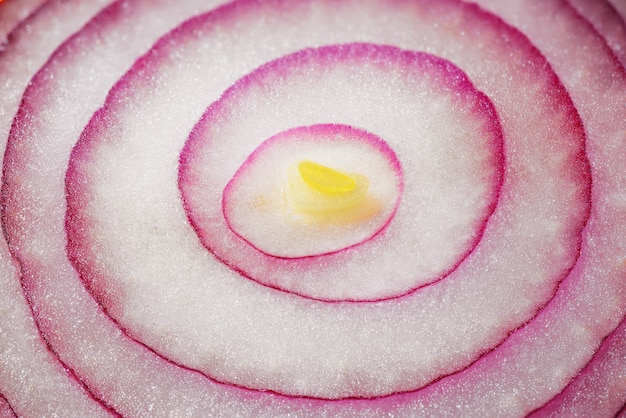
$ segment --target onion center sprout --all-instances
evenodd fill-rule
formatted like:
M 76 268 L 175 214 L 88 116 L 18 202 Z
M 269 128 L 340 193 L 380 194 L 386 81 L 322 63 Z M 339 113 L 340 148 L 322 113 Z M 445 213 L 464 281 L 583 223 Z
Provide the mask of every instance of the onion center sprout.
M 365 175 L 344 172 L 312 161 L 305 160 L 290 166 L 288 170 L 288 191 L 289 199 L 295 211 L 315 216 L 327 221 L 355 221 L 370 217 L 377 212 L 368 198 L 367 194 L 369 183 L 368 179 Z

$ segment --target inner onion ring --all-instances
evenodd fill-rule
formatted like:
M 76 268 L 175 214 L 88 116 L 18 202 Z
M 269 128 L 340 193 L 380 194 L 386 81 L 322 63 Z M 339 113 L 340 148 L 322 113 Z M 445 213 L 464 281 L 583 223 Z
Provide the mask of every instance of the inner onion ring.
M 210 107 L 194 130 L 181 156 L 180 187 L 190 220 L 205 247 L 232 268 L 263 284 L 312 298 L 326 300 L 380 300 L 402 295 L 442 277 L 455 269 L 477 244 L 495 207 L 502 183 L 503 159 L 502 135 L 494 109 L 486 97 L 475 90 L 464 74 L 450 63 L 429 55 L 369 44 L 351 44 L 304 50 L 269 63 L 240 80 Z M 277 259 L 252 248 L 229 229 L 221 211 L 221 192 L 244 159 L 264 138 L 292 127 L 317 123 L 337 123 L 355 126 L 378 135 L 400 155 L 399 165 L 406 167 L 405 196 L 392 224 L 373 239 L 340 253 L 301 260 Z M 356 109 L 366 100 L 371 100 L 365 112 Z
M 391 222 L 399 204 L 402 190 L 402 170 L 394 152 L 383 140 L 366 131 L 345 125 L 335 124 L 318 124 L 296 127 L 279 133 L 262 142 L 244 161 L 223 189 L 221 211 L 228 228 L 241 239 L 264 254 L 272 257 L 293 259 L 306 257 L 313 258 L 353 248 L 372 239 Z M 192 184 L 205 207 L 210 207 L 217 202 L 207 205 L 207 189 Z M 199 163 L 196 157 L 194 166 L 201 169 L 207 162 Z M 185 178 L 185 170 L 188 166 L 181 166 L 181 177 Z M 212 237 L 205 230 L 199 230 L 203 236 Z M 213 178 L 200 183 L 213 185 Z M 189 198 L 185 199 L 185 188 L 181 187 L 184 199 L 189 204 Z M 192 212 L 187 206 L 188 216 Z

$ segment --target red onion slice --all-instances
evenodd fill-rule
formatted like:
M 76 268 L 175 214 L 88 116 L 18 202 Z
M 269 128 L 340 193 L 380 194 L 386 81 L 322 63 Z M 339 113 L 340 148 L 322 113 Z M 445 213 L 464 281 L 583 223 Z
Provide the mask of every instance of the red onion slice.
M 158 44 L 157 49 L 138 63 L 133 71 L 113 90 L 103 111 L 98 114 L 84 135 L 87 144 L 104 145 L 95 149 L 103 176 L 112 176 L 108 187 L 134 194 L 153 189 L 160 198 L 150 201 L 151 209 L 158 208 L 157 224 L 122 222 L 124 235 L 117 237 L 155 237 L 152 242 L 137 241 L 131 253 L 109 240 L 116 235 L 102 235 L 100 251 L 107 256 L 87 280 L 113 316 L 134 336 L 168 357 L 219 379 L 248 386 L 323 397 L 368 396 L 414 389 L 444 374 L 458 370 L 503 339 L 511 330 L 526 321 L 553 295 L 554 288 L 569 270 L 577 254 L 577 240 L 586 215 L 586 166 L 580 158 L 582 136 L 572 107 L 550 72 L 543 73 L 543 88 L 554 93 L 551 101 L 526 95 L 536 88 L 523 87 L 523 94 L 514 95 L 485 84 L 494 100 L 501 106 L 505 129 L 509 175 L 498 211 L 491 220 L 491 239 L 484 239 L 473 259 L 454 272 L 455 278 L 404 300 L 374 309 L 359 306 L 318 305 L 314 311 L 297 309 L 302 303 L 247 284 L 233 272 L 221 273 L 223 266 L 197 250 L 194 233 L 186 229 L 182 209 L 168 202 L 177 202 L 176 157 L 188 132 L 205 107 L 237 78 L 234 68 L 224 69 L 205 48 L 210 44 L 212 53 L 268 60 L 260 54 L 259 45 L 274 45 L 265 53 L 270 57 L 302 48 L 296 43 L 276 51 L 276 38 L 285 39 L 284 32 L 328 25 L 329 16 L 346 17 L 354 11 L 349 5 L 313 15 L 305 3 L 294 5 L 246 2 L 246 7 L 227 7 L 203 19 L 196 19 Z M 509 62 L 511 74 L 496 68 L 506 66 L 512 41 L 496 35 L 507 27 L 470 8 L 460 8 L 456 3 L 433 5 L 414 4 L 387 10 L 384 2 L 373 2 L 361 26 L 365 34 L 378 25 L 372 18 L 407 23 L 401 37 L 417 48 L 426 31 L 433 31 L 432 37 L 452 36 L 448 43 L 440 45 L 439 55 L 452 54 L 457 61 L 477 59 L 469 54 L 453 53 L 464 38 L 441 31 L 431 22 L 438 18 L 443 26 L 459 18 L 455 13 L 467 13 L 468 30 L 481 31 L 493 42 L 488 51 L 479 50 L 485 67 L 474 71 L 490 69 L 489 77 L 515 75 L 522 81 L 515 59 Z M 553 254 L 537 252 L 538 245 L 530 243 L 526 252 L 516 239 L 505 245 L 516 223 L 526 229 L 529 223 L 540 221 L 534 214 L 521 221 L 516 206 L 538 205 L 554 222 L 536 229 L 536 243 L 563 249 Z M 264 369 L 262 354 L 276 350 L 267 339 L 259 340 L 252 337 L 259 328 L 276 337 L 272 341 L 290 341 L 278 348 L 294 354 L 277 355 L 270 369 Z M 520 50 L 532 64 L 527 77 L 535 86 L 546 67 L 540 56 L 529 47 Z M 318 35 L 328 42 L 344 42 L 354 38 L 354 31 L 347 32 L 339 22 Z M 255 311 L 244 315 L 251 319 L 249 330 L 234 336 L 224 318 L 238 318 L 246 307 Z M 477 286 L 473 292 L 471 282 L 506 287 L 511 298 L 491 299 Z M 131 200 L 117 198 L 114 203 L 117 208 L 99 221 L 116 222 L 111 216 L 142 208 Z M 125 160 L 128 148 L 143 145 L 146 154 L 158 152 L 159 157 Z M 153 251 L 161 246 L 192 252 L 193 263 L 174 262 L 177 252 Z M 123 176 L 123 164 L 146 164 L 143 178 Z M 320 358 L 320 347 L 305 342 L 327 340 L 322 363 L 303 365 L 298 358 Z M 207 83 L 205 103 L 190 102 L 201 81 Z M 381 350 L 397 368 L 388 370 L 377 367 Z M 158 95 L 175 93 L 186 100 L 184 113 L 177 103 Z M 398 342 L 390 353 L 388 343 L 397 334 L 409 336 L 410 341 Z M 524 165 L 541 161 L 543 175 L 534 175 Z M 152 124 L 150 120 L 166 121 L 175 115 L 178 124 L 166 127 Z M 337 362 L 353 367 L 353 372 L 336 376 Z M 527 100 L 524 110 L 534 109 L 537 123 L 529 123 L 530 112 L 518 112 L 522 101 Z M 119 270 L 135 266 L 153 266 L 150 273 Z M 355 388 L 351 380 L 366 372 L 369 380 Z M 175 316 L 163 309 L 163 294 L 177 311 Z M 546 142 L 541 132 L 560 132 L 555 141 Z M 364 315 L 375 328 L 361 333 Z M 416 358 L 407 358 L 404 349 L 427 354 Z M 511 256 L 516 262 L 510 265 L 491 261 Z M 552 200 L 534 198 L 545 187 Z M 219 37 L 220 43 L 207 43 L 202 34 Z M 131 229 L 145 227 L 154 230 L 165 233 L 149 234 Z M 554 118 L 545 119 L 554 109 L 554 99 L 561 107 Z M 298 23 L 297 28 L 283 18 L 288 11 Z M 234 30 L 240 24 L 247 28 L 247 38 Z M 342 327 L 336 315 L 344 315 L 350 328 Z M 239 338 L 251 332 L 246 344 L 232 342 Z M 475 305 L 486 296 L 483 310 L 476 312 Z M 508 279 L 513 268 L 520 269 L 515 281 Z M 453 344 L 461 355 L 442 349 Z M 211 330 L 212 337 L 197 333 L 198 329 Z M 572 211 L 562 215 L 560 207 L 570 206 Z M 237 377 L 238 367 L 245 367 L 243 378 Z M 439 306 L 432 301 L 445 298 L 447 303 Z M 478 273 L 486 268 L 491 272 L 487 278 Z M 244 64 L 252 71 L 258 64 L 254 62 Z M 159 137 L 160 148 L 149 147 Z M 210 69 L 212 80 L 201 77 Z M 503 255 L 488 254 L 496 247 Z M 313 335 L 302 339 L 302 329 Z M 289 306 L 290 316 L 279 313 Z M 225 285 L 231 282 L 238 285 L 229 290 Z M 178 48 L 176 42 L 183 42 L 186 48 Z M 303 383 L 295 385 L 294 375 Z M 264 12 L 268 18 L 257 19 Z M 166 175 L 166 180 L 152 181 Z M 436 339 L 425 337 L 440 334 Z
M 368 310 L 402 312 L 413 301 L 431 295 L 436 296 L 424 307 L 429 308 L 439 302 L 460 301 L 460 297 L 447 293 L 466 280 L 462 276 L 480 261 L 489 258 L 492 248 L 501 248 L 500 234 L 515 234 L 514 229 L 505 228 L 503 221 L 519 214 L 517 208 L 525 207 L 527 200 L 533 204 L 553 195 L 543 189 L 527 190 L 529 178 L 533 180 L 534 162 L 542 161 L 545 167 L 551 167 L 556 175 L 548 174 L 548 183 L 554 179 L 553 189 L 558 202 L 554 207 L 555 216 L 564 216 L 555 223 L 561 226 L 562 235 L 552 242 L 560 243 L 566 251 L 554 254 L 554 263 L 545 262 L 546 269 L 551 263 L 556 268 L 542 287 L 517 295 L 534 300 L 529 306 L 541 307 L 550 297 L 551 300 L 537 316 L 521 314 L 498 331 L 506 341 L 474 362 L 475 356 L 464 361 L 448 362 L 445 357 L 437 358 L 452 372 L 458 372 L 430 384 L 422 390 L 365 400 L 353 399 L 329 403 L 320 400 L 285 397 L 274 394 L 242 390 L 231 385 L 222 385 L 164 359 L 120 333 L 118 325 L 109 321 L 84 291 L 61 249 L 65 241 L 63 226 L 64 209 L 62 179 L 73 140 L 69 132 L 63 151 L 57 148 L 58 143 L 48 144 L 43 137 L 31 137 L 32 132 L 46 132 L 49 127 L 38 126 L 37 121 L 41 116 L 51 117 L 50 104 L 54 103 L 59 92 L 51 81 L 42 76 L 34 81 L 33 87 L 27 93 L 19 122 L 30 131 L 20 133 L 19 140 L 26 140 L 26 144 L 18 143 L 17 136 L 13 137 L 5 167 L 6 174 L 3 197 L 4 210 L 4 227 L 9 237 L 13 252 L 20 262 L 26 291 L 40 329 L 60 358 L 68 364 L 95 397 L 124 415 L 137 415 L 149 413 L 153 408 L 174 413 L 218 413 L 256 415 L 296 414 L 303 415 L 324 414 L 328 415 L 351 414 L 378 416 L 383 414 L 410 415 L 438 414 L 491 415 L 497 414 L 522 415 L 536 409 L 559 393 L 571 381 L 571 385 L 544 410 L 537 410 L 538 414 L 546 414 L 550 411 L 574 411 L 577 395 L 583 387 L 592 388 L 596 394 L 610 386 L 616 395 L 615 401 L 594 403 L 583 402 L 583 408 L 593 408 L 594 412 L 602 416 L 614 415 L 621 407 L 618 400 L 625 392 L 621 378 L 623 374 L 595 373 L 589 368 L 582 371 L 579 378 L 573 378 L 587 363 L 611 367 L 611 356 L 604 353 L 620 353 L 620 345 L 624 340 L 623 335 L 617 331 L 608 341 L 606 350 L 594 354 L 604 337 L 615 328 L 624 316 L 624 282 L 625 270 L 623 249 L 618 245 L 625 234 L 624 205 L 620 190 L 624 190 L 624 171 L 619 169 L 624 161 L 623 135 L 624 72 L 607 51 L 604 43 L 566 4 L 556 0 L 532 5 L 525 4 L 516 9 L 516 2 L 507 3 L 507 11 L 512 12 L 510 18 L 502 11 L 502 16 L 507 19 L 521 19 L 516 21 L 542 49 L 561 76 L 582 116 L 589 138 L 586 149 L 581 146 L 581 133 L 577 117 L 566 94 L 536 51 L 529 47 L 526 40 L 499 21 L 493 19 L 471 7 L 460 6 L 455 2 L 445 1 L 431 3 L 359 2 L 358 8 L 349 9 L 357 4 L 318 1 L 307 11 L 324 16 L 323 23 L 318 28 L 339 34 L 346 22 L 353 22 L 358 28 L 344 42 L 371 42 L 391 44 L 407 49 L 420 48 L 453 61 L 468 73 L 473 82 L 493 100 L 502 119 L 505 132 L 507 160 L 513 163 L 507 169 L 501 204 L 496 211 L 478 248 L 449 279 L 401 300 L 375 304 L 366 304 Z M 176 62 L 180 51 L 163 46 L 175 39 L 174 35 L 164 40 L 151 54 L 152 58 L 145 58 L 125 80 L 116 88 L 116 92 L 128 92 L 129 86 L 143 88 L 142 83 L 153 83 L 159 76 L 162 67 L 141 67 L 142 63 Z M 254 4 L 256 17 L 275 7 L 280 7 L 281 14 L 291 7 L 306 9 L 310 2 L 295 6 L 283 3 L 242 1 L 215 14 L 213 24 L 216 31 L 238 25 L 246 34 L 249 28 L 243 20 L 233 19 L 248 12 L 247 8 Z M 127 296 L 118 294 L 115 287 L 109 287 L 111 275 L 119 274 L 122 279 L 129 276 L 114 269 L 94 265 L 102 270 L 82 271 L 97 298 L 120 311 L 111 313 L 114 317 L 126 308 Z M 259 65 L 290 51 L 281 51 L 284 40 L 292 42 L 293 31 L 279 39 L 273 56 L 257 56 L 255 50 L 250 54 L 255 64 L 251 66 L 239 66 L 241 61 L 233 60 L 233 77 L 207 94 L 206 105 L 217 98 L 234 80 Z M 356 312 L 362 308 L 361 304 L 347 305 L 305 301 L 283 293 L 273 299 L 274 293 L 266 289 L 267 297 L 260 302 L 275 303 L 328 312 Z M 150 346 L 172 358 L 178 358 L 189 367 L 203 369 L 189 362 L 191 356 L 184 346 L 190 339 L 180 342 L 180 352 L 172 357 L 177 339 L 175 335 L 171 341 L 149 341 Z M 549 157 L 556 157 L 555 149 L 528 149 L 534 146 L 514 147 L 525 143 L 526 135 L 515 135 L 518 128 L 528 129 L 531 138 L 549 138 L 548 144 L 538 141 L 538 145 L 555 147 L 571 157 L 558 167 Z M 589 155 L 593 180 L 591 220 L 581 236 L 580 231 L 587 213 L 589 179 L 584 154 Z M 121 109 L 136 98 L 113 93 L 100 116 L 111 115 L 111 108 Z M 524 94 L 514 95 L 516 87 L 525 92 L 536 92 L 541 99 L 544 93 L 553 94 L 552 99 L 523 106 Z M 386 336 L 371 332 L 377 324 L 365 323 L 358 329 L 370 333 L 369 339 L 364 336 L 359 341 L 377 343 Z M 385 24 L 359 26 L 355 22 L 371 13 L 378 19 L 392 23 L 388 34 Z M 13 383 L 0 387 L 7 398 L 24 402 L 21 394 Z M 64 68 L 50 63 L 42 73 L 61 78 L 67 77 Z M 258 285 L 242 279 L 235 274 L 229 279 L 241 285 L 240 290 L 248 291 Z M 548 128 L 537 122 L 542 113 L 546 114 L 545 120 L 549 122 L 555 114 L 561 114 L 560 122 Z M 142 340 L 146 337 L 159 339 L 159 331 L 130 332 L 133 337 Z M 423 27 L 416 23 L 415 10 L 401 10 L 417 8 L 425 4 Z M 570 41 L 583 46 L 575 51 L 586 51 L 582 56 L 568 55 Z M 33 226 L 42 228 L 39 247 L 36 241 L 29 242 Z M 80 54 L 71 53 L 58 60 L 66 64 L 79 61 Z M 78 120 L 68 115 L 68 125 L 78 126 L 88 119 L 88 111 Z M 259 376 L 253 372 L 234 383 L 250 387 L 249 380 Z M 557 248 L 554 244 L 546 242 L 543 246 L 533 245 L 534 251 L 541 252 Z M 51 176 L 37 177 L 36 168 L 49 165 Z M 530 322 L 508 336 L 508 332 L 526 316 Z M 515 164 L 521 151 L 529 153 L 528 164 Z M 368 397 L 377 392 L 359 388 L 350 393 Z M 559 178 L 567 178 L 572 185 L 571 189 L 559 189 Z M 81 32 L 84 40 L 97 31 L 95 24 Z M 4 358 L 0 358 L 0 370 L 14 370 L 17 366 L 10 366 Z M 194 120 L 194 115 L 183 115 L 182 119 L 190 130 Z M 564 214 L 559 213 L 560 209 L 569 205 L 571 197 L 575 211 Z M 150 105 L 161 104 L 157 101 L 152 103 L 140 102 L 135 110 L 150 109 Z M 45 227 L 45 223 L 31 223 L 38 211 L 43 221 L 50 221 L 50 227 Z M 181 109 L 186 109 L 187 102 L 198 90 L 180 99 Z M 434 21 L 438 23 L 437 35 L 431 36 L 427 30 Z M 470 292 L 477 289 L 468 288 L 468 298 L 478 305 L 480 298 Z M 318 340 L 338 344 L 325 331 Z M 52 238 L 57 253 L 43 251 Z M 581 255 L 571 272 L 570 268 L 577 257 L 578 242 L 582 243 Z M 88 42 L 75 51 L 87 51 L 95 45 Z M 166 172 L 175 172 L 176 160 L 168 163 Z M 543 221 L 545 215 L 533 209 L 537 222 Z M 466 337 L 455 332 L 451 337 L 466 343 Z M 454 37 L 460 30 L 467 39 L 457 41 Z M 65 404 L 66 410 L 82 410 L 79 406 Z M 526 81 L 532 81 L 534 88 L 520 88 Z M 131 92 L 137 95 L 137 100 L 149 100 L 149 96 L 143 96 L 137 92 Z M 441 352 L 459 348 L 456 341 Z M 403 384 L 419 385 L 418 381 L 408 378 Z M 12 297 L 12 302 L 24 307 L 22 299 Z M 231 10 L 233 20 L 228 21 L 221 18 L 229 15 L 225 11 Z M 289 13 L 289 18 L 300 24 L 304 21 Z M 285 22 L 281 20 L 271 28 L 277 31 Z M 567 273 L 567 277 L 555 292 L 554 287 Z M 302 47 L 316 47 L 325 42 L 302 45 Z M 346 320 L 343 314 L 335 317 L 338 323 Z M 114 118 L 98 120 L 103 123 L 116 122 Z M 90 133 L 97 127 L 98 119 L 93 120 Z M 531 135 L 543 127 L 546 134 Z M 497 75 L 516 74 L 514 78 L 504 76 L 496 80 Z M 58 111 L 62 114 L 73 108 L 68 106 Z M 527 229 L 519 236 L 525 236 L 535 231 Z M 120 322 L 124 330 L 127 324 L 125 316 Z M 362 29 L 363 37 L 351 38 Z M 164 51 L 171 53 L 170 57 L 157 55 Z M 401 385 L 393 391 L 400 392 L 407 389 Z M 483 349 L 490 349 L 494 344 L 482 344 Z M 337 391 L 327 396 L 346 396 Z M 442 377 L 442 371 L 434 373 L 433 378 Z M 391 3 L 396 9 L 392 12 L 386 9 Z M 388 340 L 403 344 L 403 338 Z M 509 40 L 499 44 L 500 35 Z M 332 14 L 324 8 L 332 4 Z M 531 115 L 516 119 L 517 109 L 520 115 Z M 131 302 L 140 304 L 142 300 L 133 298 Z M 15 334 L 20 333 L 19 328 L 12 325 Z M 593 385 L 585 384 L 587 378 L 593 380 Z M 616 366 L 623 366 L 623 361 L 616 360 Z M 51 136 L 62 135 L 63 128 Z M 552 143 L 553 138 L 562 139 L 562 142 Z M 253 42 L 261 39 L 247 39 L 242 42 Z M 115 126 L 111 124 L 100 128 L 111 129 Z M 339 27 L 339 31 L 333 32 L 335 22 Z M 82 196 L 70 196 L 80 202 Z M 110 143 L 106 147 L 113 148 L 118 144 Z M 258 335 L 269 335 L 263 329 Z M 252 303 L 258 303 L 259 299 L 251 298 Z M 419 373 L 418 369 L 412 368 L 411 373 Z M 179 94 L 178 86 L 171 92 Z M 212 366 L 207 374 L 214 375 Z M 405 24 L 410 28 L 406 31 L 402 29 Z M 492 291 L 487 282 L 484 288 Z M 104 279 L 96 275 L 104 272 Z M 6 346 L 4 335 L 0 341 Z M 528 72 L 519 72 L 521 66 Z M 518 197 L 517 190 L 525 194 Z M 149 380 L 150 385 L 140 385 Z M 155 268 L 148 264 L 141 267 Z M 559 25 L 554 24 L 557 15 Z M 94 284 L 106 284 L 99 288 Z M 309 29 L 316 32 L 313 24 Z M 56 113 L 51 122 L 59 117 Z M 445 20 L 436 20 L 443 15 Z M 505 66 L 504 72 L 498 65 Z M 201 35 L 195 31 L 192 36 Z M 103 254 L 109 254 L 110 247 Z M 278 366 L 281 373 L 284 366 Z M 55 203 L 49 204 L 50 197 Z M 46 206 L 36 207 L 45 202 Z M 217 59 L 225 59 L 226 54 Z M 127 116 L 133 114 L 120 112 Z M 84 326 L 77 329 L 76 324 Z M 411 39 L 414 33 L 417 39 Z M 94 225 L 84 224 L 90 228 Z M 358 380 L 360 376 L 352 375 Z M 317 317 L 324 315 L 318 312 Z

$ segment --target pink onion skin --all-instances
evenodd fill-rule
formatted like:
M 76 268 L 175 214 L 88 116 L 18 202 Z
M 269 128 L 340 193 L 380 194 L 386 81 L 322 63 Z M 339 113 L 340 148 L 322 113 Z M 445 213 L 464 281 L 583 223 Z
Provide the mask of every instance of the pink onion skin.
M 401 402 L 403 399 L 403 397 L 393 397 L 386 401 L 381 401 L 379 405 L 380 409 L 373 408 L 369 412 L 373 411 L 380 412 L 386 410 L 386 406 L 392 411 L 395 407 L 395 401 Z M 331 411 L 334 409 L 331 407 L 326 407 L 314 401 L 303 401 L 302 406 L 302 410 L 306 410 L 306 407 L 313 405 L 318 407 L 322 410 Z M 606 356 L 602 354 L 602 351 L 599 351 L 595 358 L 597 359 L 598 363 L 602 363 Z M 618 341 L 624 341 L 623 335 L 616 333 L 615 339 Z M 561 397 L 557 397 L 554 402 L 557 403 L 562 402 L 566 402 L 565 399 L 561 400 Z M 606 332 L 613 326 L 611 325 L 604 327 L 602 332 Z M 601 193 L 603 190 L 610 189 L 610 187 L 604 186 L 600 186 Z M 572 383 L 571 387 L 575 388 L 571 390 L 576 393 L 575 384 L 577 383 Z M 434 385 L 433 391 L 437 392 L 436 391 L 437 385 Z M 585 372 L 580 375 L 582 376 L 588 374 Z M 589 228 L 589 231 L 593 232 L 593 228 Z M 613 341 L 613 339 L 609 339 L 606 341 Z M 354 402 L 355 405 L 358 405 L 358 402 Z M 480 365 L 477 365 L 478 370 L 480 367 Z M 339 403 L 345 406 L 345 403 Z M 544 314 L 544 318 L 548 314 Z M 610 410 L 607 407 L 606 411 Z M 567 288 L 567 285 L 563 287 Z M 617 318 L 616 321 L 620 321 Z M 611 345 L 612 348 L 615 345 Z M 363 403 L 366 405 L 369 403 Z M 614 409 L 614 406 L 610 407 Z M 573 380 L 575 382 L 578 380 Z M 617 392 L 619 397 L 619 392 Z M 562 397 L 566 398 L 566 396 Z M 472 373 L 467 373 L 470 374 Z M 618 389 L 621 390 L 623 389 Z M 334 410 L 337 411 L 339 410 Z

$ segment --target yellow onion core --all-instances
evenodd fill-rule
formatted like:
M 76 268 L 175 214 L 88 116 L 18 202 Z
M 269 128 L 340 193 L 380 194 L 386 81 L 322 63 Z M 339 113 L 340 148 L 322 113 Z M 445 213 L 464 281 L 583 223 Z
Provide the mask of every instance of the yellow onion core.
M 300 175 L 306 184 L 311 188 L 325 195 L 329 196 L 347 194 L 353 191 L 356 187 L 356 179 L 352 176 L 314 162 L 308 161 L 303 161 L 298 164 L 298 170 Z
M 317 220 L 332 221 L 356 221 L 368 218 L 378 212 L 377 207 L 372 199 L 368 199 L 367 193 L 369 184 L 368 178 L 363 175 L 343 172 L 312 161 L 305 160 L 291 166 L 288 171 L 289 199 L 297 212 L 315 216 Z

